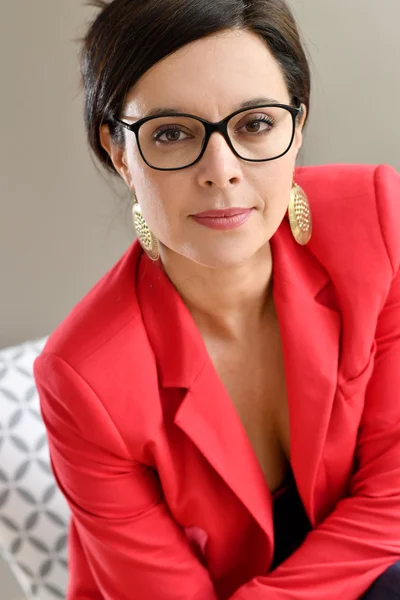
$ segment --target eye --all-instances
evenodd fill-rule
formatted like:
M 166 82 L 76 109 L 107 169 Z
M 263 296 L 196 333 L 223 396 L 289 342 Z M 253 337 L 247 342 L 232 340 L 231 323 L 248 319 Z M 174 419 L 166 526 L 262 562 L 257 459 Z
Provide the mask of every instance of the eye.
M 273 128 L 274 124 L 274 119 L 267 115 L 261 115 L 256 118 L 251 118 L 244 124 L 239 129 L 247 128 L 246 129 L 245 133 L 264 133 L 269 131 Z M 261 125 L 265 123 L 265 126 Z
M 162 128 L 153 133 L 153 140 L 157 142 L 166 143 L 172 143 L 182 141 L 180 134 L 188 135 L 182 129 L 175 127 L 167 126 L 169 127 Z M 164 135 L 166 139 L 162 139 Z

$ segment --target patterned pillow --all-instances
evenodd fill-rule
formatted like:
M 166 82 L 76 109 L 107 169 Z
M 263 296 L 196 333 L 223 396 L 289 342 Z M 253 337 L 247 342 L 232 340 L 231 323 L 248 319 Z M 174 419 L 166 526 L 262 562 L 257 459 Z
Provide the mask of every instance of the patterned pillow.
M 52 600 L 65 598 L 68 578 L 67 563 L 67 533 L 69 517 L 69 509 L 64 498 L 56 485 L 50 466 L 46 433 L 40 412 L 38 396 L 33 377 L 32 368 L 34 359 L 40 354 L 47 338 L 0 350 L 0 553 L 14 574 L 29 600 Z

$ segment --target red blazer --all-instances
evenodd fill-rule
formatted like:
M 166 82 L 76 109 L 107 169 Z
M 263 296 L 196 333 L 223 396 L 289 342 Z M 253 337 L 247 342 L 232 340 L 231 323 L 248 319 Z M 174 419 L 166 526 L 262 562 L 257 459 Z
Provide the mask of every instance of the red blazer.
M 150 262 L 135 241 L 117 263 L 77 305 L 50 338 L 34 367 L 55 475 L 72 511 L 69 541 L 70 571 L 69 600 L 353 600 L 359 597 L 381 573 L 400 557 L 400 176 L 389 166 L 340 165 L 297 168 L 296 180 L 308 194 L 314 218 L 314 234 L 309 246 L 299 246 L 294 240 L 286 217 L 271 241 L 273 260 L 273 290 L 282 336 L 290 415 L 291 463 L 300 494 L 313 528 L 300 548 L 274 570 L 270 570 L 274 547 L 270 492 L 240 420 L 214 368 L 190 313 L 160 267 Z

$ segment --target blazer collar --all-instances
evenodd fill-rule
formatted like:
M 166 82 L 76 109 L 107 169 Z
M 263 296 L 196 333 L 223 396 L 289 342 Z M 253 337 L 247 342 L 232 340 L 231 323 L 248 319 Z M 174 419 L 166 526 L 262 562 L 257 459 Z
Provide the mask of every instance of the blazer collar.
M 314 255 L 312 243 L 307 246 L 298 246 L 293 237 L 286 217 L 271 240 L 273 263 L 273 293 L 281 332 L 290 416 L 291 452 L 290 460 L 299 491 L 311 521 L 316 519 L 314 497 L 316 489 L 324 486 L 324 480 L 316 477 L 329 422 L 330 411 L 336 389 L 340 338 L 340 316 L 335 306 L 334 293 L 328 274 Z M 272 537 L 271 498 L 260 467 L 237 414 L 211 362 L 200 334 L 189 312 L 172 284 L 159 266 L 143 255 L 138 270 L 137 292 L 145 327 L 156 358 L 161 386 L 187 388 L 187 393 L 176 414 L 175 422 L 187 434 L 247 508 L 268 536 Z
M 157 367 L 162 387 L 171 388 L 171 387 L 190 388 L 192 384 L 208 357 L 202 338 L 189 311 L 174 286 L 168 278 L 160 264 L 152 261 L 143 252 L 139 261 L 137 272 L 137 294 L 145 328 L 157 362 Z

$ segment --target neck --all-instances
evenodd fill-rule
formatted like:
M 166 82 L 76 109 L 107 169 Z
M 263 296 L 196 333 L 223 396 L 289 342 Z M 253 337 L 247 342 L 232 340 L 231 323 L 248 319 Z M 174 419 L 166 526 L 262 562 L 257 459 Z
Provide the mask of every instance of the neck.
M 208 268 L 173 252 L 167 248 L 162 248 L 162 264 L 167 275 L 181 296 L 202 333 L 213 337 L 217 336 L 230 341 L 241 339 L 245 332 L 256 330 L 263 321 L 268 306 L 272 296 L 272 258 L 270 245 L 266 244 L 250 259 L 232 267 L 222 268 Z

